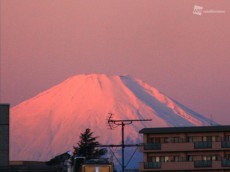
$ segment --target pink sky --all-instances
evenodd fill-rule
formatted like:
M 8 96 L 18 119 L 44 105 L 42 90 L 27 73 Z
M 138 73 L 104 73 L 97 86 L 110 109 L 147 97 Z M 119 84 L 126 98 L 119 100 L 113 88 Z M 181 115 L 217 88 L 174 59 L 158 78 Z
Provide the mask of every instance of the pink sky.
M 1 80 L 0 97 L 2 103 L 9 103 L 13 106 L 61 82 L 70 76 L 85 73 L 102 73 L 114 75 L 129 74 L 144 81 L 160 90 L 170 97 L 175 99 L 194 110 L 223 124 L 230 124 L 230 113 L 229 109 L 230 95 L 230 0 L 204 0 L 200 1 L 190 0 L 115 0 L 96 0 L 92 1 L 82 0 L 19 0 L 1 0 L 1 38 L 0 74 Z M 222 10 L 226 13 L 204 13 L 200 16 L 192 14 L 194 5 L 202 6 L 206 10 Z

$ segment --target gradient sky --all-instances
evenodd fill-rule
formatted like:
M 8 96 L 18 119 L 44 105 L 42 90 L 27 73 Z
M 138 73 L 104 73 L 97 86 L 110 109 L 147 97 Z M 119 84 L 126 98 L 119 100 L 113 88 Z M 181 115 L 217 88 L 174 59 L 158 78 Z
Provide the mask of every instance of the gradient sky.
M 223 124 L 230 124 L 230 112 L 229 108 L 230 102 L 230 0 L 224 0 L 143 0 L 96 0 L 92 1 L 86 0 L 1 0 L 1 26 L 0 87 L 0 98 L 2 103 L 9 103 L 13 106 L 61 82 L 70 76 L 85 73 L 103 73 L 112 75 L 129 74 L 146 82 L 172 98 L 177 100 L 192 109 Z M 226 13 L 204 13 L 200 16 L 192 14 L 194 5 L 202 6 L 206 10 L 224 10 Z

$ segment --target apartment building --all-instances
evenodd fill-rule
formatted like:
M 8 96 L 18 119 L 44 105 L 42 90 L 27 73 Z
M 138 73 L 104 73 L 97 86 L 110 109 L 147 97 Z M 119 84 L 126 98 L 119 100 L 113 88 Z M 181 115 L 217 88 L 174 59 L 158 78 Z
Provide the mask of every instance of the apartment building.
M 213 171 L 211 172 L 230 171 L 230 125 L 228 126 L 210 126 L 188 127 L 178 127 L 156 128 L 145 128 L 140 131 L 141 134 L 143 134 L 143 146 L 140 148 L 143 153 L 143 162 L 141 162 L 139 170 L 143 172 L 156 171 L 187 171 L 185 172 L 194 171 Z
M 3 166 L 8 166 L 9 164 L 9 104 L 0 104 L 0 167 Z

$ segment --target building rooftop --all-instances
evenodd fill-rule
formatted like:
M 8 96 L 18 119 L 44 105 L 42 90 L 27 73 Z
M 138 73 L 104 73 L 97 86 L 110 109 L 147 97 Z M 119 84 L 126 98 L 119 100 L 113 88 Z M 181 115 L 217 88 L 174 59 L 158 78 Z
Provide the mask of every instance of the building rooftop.
M 188 133 L 205 132 L 218 132 L 222 131 L 226 132 L 230 132 L 230 125 L 219 125 L 217 126 L 198 126 L 174 127 L 170 127 L 152 128 L 143 128 L 143 129 L 139 131 L 139 133 L 144 134 L 156 134 L 173 133 Z

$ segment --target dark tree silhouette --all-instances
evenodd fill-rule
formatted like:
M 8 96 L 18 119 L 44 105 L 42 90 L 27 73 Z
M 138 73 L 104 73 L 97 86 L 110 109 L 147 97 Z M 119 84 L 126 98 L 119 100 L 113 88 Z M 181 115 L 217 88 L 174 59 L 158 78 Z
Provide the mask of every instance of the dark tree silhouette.
M 89 128 L 87 128 L 84 133 L 81 133 L 79 142 L 77 143 L 77 147 L 74 146 L 74 155 L 77 156 L 83 156 L 87 159 L 97 159 L 101 157 L 107 153 L 107 150 L 104 148 L 98 148 L 97 146 L 101 144 L 97 141 L 97 138 L 99 137 L 94 137 L 93 134 Z
M 46 162 L 47 165 L 58 165 L 62 164 L 72 156 L 68 153 L 66 151 L 65 153 L 58 155 Z

